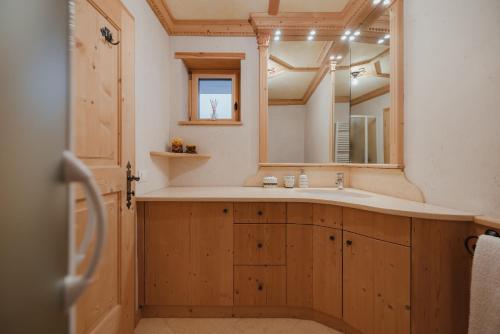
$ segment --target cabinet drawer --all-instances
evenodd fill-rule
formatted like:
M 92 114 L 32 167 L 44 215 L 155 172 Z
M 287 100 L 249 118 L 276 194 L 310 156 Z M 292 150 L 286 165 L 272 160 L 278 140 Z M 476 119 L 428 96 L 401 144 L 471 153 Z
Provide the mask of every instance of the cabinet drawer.
M 343 226 L 344 230 L 364 235 L 385 241 L 396 243 L 401 245 L 410 246 L 410 239 L 411 219 L 407 217 L 383 214 L 348 208 L 343 208 Z
M 236 266 L 234 269 L 234 304 L 240 306 L 255 306 L 259 305 L 274 306 L 286 305 L 286 266 Z
M 336 228 L 342 228 L 342 208 L 338 206 L 333 205 L 319 204 L 313 204 L 313 221 L 314 225 L 321 226 Z
M 310 203 L 287 203 L 287 223 L 292 224 L 312 224 L 313 218 L 313 205 Z
M 239 224 L 234 226 L 234 261 L 235 265 L 285 265 L 286 255 L 286 225 L 276 224 L 266 224 L 262 225 L 254 224 Z
M 250 203 L 246 202 L 240 203 L 234 203 L 234 222 L 239 224 L 242 223 L 267 223 L 282 224 L 286 223 L 286 203 L 264 203 L 254 202 Z

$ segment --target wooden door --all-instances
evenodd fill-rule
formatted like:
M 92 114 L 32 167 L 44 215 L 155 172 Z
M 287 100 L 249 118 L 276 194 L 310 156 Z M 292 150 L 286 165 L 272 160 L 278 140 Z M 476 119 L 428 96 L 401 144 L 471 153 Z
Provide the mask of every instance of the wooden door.
M 90 167 L 100 188 L 107 213 L 107 237 L 101 261 L 91 283 L 76 304 L 76 333 L 132 333 L 134 325 L 134 205 L 129 210 L 126 205 L 126 164 L 129 160 L 134 165 L 134 90 L 133 75 L 134 71 L 133 48 L 134 24 L 132 18 L 118 0 L 76 0 L 74 21 L 71 76 L 72 86 L 72 131 L 74 135 L 74 151 L 79 159 Z M 76 195 L 77 242 L 81 240 L 88 211 L 84 195 L 79 188 Z M 101 28 L 107 28 L 112 34 L 114 42 L 119 41 L 119 45 L 110 45 L 101 34 Z M 85 269 L 86 261 L 82 261 L 76 271 L 81 272 Z
M 373 272 L 374 268 L 373 247 L 373 239 L 352 233 L 344 231 L 343 236 L 343 315 L 344 321 L 364 334 L 368 334 L 373 333 L 373 322 L 374 312 L 373 308 L 374 298 L 374 285 Z
M 195 203 L 192 208 L 191 215 L 190 249 L 191 257 L 190 261 L 191 275 L 189 283 L 189 287 L 191 294 L 190 305 L 216 306 L 233 304 L 233 203 Z
M 287 224 L 287 246 L 286 250 L 287 266 L 287 304 L 290 306 L 312 308 L 313 304 L 312 278 L 313 274 L 313 244 L 312 225 L 303 225 Z
M 342 230 L 319 226 L 313 226 L 313 305 L 314 309 L 334 317 L 342 319 Z

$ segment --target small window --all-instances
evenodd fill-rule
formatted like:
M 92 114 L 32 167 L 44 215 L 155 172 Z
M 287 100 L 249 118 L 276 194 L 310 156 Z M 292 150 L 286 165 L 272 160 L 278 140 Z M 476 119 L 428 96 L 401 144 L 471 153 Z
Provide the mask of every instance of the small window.
M 191 72 L 189 86 L 190 90 L 189 120 L 192 122 L 201 121 L 218 123 L 231 122 L 240 122 L 239 101 L 239 71 L 220 71 L 195 71 Z

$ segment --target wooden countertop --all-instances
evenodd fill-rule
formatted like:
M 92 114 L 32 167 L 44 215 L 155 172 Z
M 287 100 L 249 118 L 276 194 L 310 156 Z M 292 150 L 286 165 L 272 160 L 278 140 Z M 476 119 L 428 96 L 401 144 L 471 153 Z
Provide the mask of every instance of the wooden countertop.
M 248 187 L 168 187 L 162 189 L 137 196 L 137 201 L 221 201 L 241 202 L 243 201 L 256 202 L 305 202 L 336 205 L 388 214 L 418 218 L 456 221 L 474 221 L 475 214 L 417 202 L 387 196 L 354 189 L 345 189 L 341 191 L 331 188 L 315 188 L 299 189 Z

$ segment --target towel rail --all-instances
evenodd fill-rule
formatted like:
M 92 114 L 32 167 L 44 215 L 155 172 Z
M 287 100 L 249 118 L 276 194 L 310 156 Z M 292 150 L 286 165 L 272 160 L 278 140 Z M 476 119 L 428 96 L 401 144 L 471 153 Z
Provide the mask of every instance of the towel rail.
M 473 257 L 476 246 L 476 242 L 479 237 L 477 236 L 468 236 L 464 241 L 464 245 L 467 251 L 472 255 Z M 500 238 L 500 233 L 492 229 L 487 229 L 483 235 L 487 235 Z

